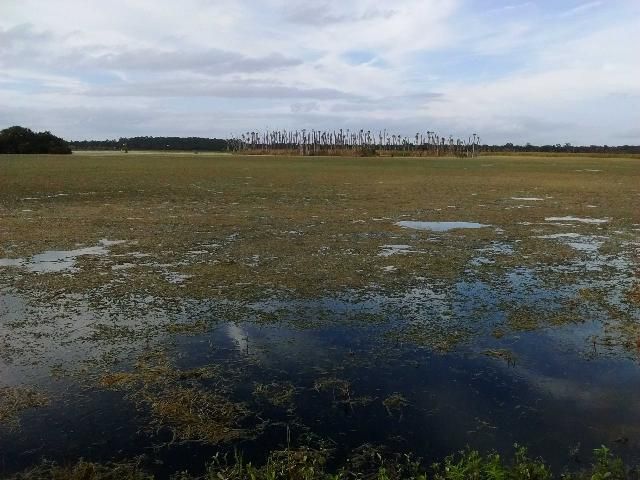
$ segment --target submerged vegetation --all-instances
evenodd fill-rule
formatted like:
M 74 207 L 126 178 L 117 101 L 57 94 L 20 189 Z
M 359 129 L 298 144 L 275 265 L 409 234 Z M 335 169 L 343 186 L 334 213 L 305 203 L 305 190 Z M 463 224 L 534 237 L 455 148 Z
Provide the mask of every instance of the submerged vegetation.
M 122 390 L 141 407 L 149 409 L 152 419 L 151 426 L 156 429 L 167 429 L 172 432 L 172 441 L 191 441 L 215 444 L 247 437 L 249 433 L 239 425 L 250 414 L 243 404 L 232 402 L 229 398 L 229 386 L 225 385 L 224 378 L 217 368 L 204 368 L 188 370 L 178 370 L 172 367 L 162 354 L 153 353 L 146 355 L 138 360 L 132 372 L 121 372 L 104 375 L 100 380 L 100 384 L 106 388 Z M 203 382 L 207 382 L 214 387 L 205 390 Z
M 34 408 L 41 407 L 47 404 L 49 400 L 44 394 L 27 387 L 0 387 L 0 428 L 5 427 L 14 430 L 20 428 L 20 415 L 23 411 Z

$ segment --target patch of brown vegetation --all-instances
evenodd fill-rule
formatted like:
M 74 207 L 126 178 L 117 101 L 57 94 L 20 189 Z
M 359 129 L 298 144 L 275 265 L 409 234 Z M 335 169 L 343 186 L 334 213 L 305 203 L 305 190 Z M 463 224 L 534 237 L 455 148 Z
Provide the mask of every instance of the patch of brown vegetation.
M 0 425 L 5 425 L 11 430 L 15 430 L 19 428 L 20 424 L 20 414 L 26 410 L 47 405 L 49 401 L 46 395 L 29 387 L 0 387 Z
M 132 371 L 105 374 L 99 380 L 99 384 L 104 387 L 123 391 L 139 405 L 149 410 L 151 414 L 151 425 L 155 430 L 168 429 L 174 434 L 174 440 L 201 442 L 215 444 L 240 439 L 248 436 L 250 432 L 239 425 L 251 414 L 242 403 L 232 401 L 230 389 L 224 385 L 220 369 L 215 367 L 205 367 L 188 370 L 175 369 L 163 353 L 153 353 L 141 357 Z M 202 380 L 219 380 L 213 392 L 212 387 L 203 385 Z

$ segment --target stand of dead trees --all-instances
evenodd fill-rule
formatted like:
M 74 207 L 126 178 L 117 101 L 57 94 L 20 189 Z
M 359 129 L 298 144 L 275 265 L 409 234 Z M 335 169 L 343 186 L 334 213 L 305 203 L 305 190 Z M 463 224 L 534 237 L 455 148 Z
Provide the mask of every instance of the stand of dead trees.
M 397 156 L 442 156 L 475 157 L 480 153 L 480 137 L 475 133 L 466 140 L 450 136 L 446 137 L 430 131 L 409 136 L 389 132 L 385 130 L 374 133 L 369 130 L 352 131 L 348 130 L 303 130 L 249 131 L 233 137 L 228 142 L 229 150 L 240 153 L 253 154 L 329 155 Z

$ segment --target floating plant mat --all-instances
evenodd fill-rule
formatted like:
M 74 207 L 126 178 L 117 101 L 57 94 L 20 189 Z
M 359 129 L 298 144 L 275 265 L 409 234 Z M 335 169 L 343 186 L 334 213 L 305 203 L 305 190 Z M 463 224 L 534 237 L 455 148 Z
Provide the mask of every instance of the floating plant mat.
M 39 157 L 6 158 L 0 180 L 0 447 L 3 458 L 2 475 L 29 468 L 45 458 L 71 464 L 82 458 L 132 471 L 126 460 L 138 458 L 161 479 L 183 469 L 202 474 L 206 462 L 239 451 L 247 461 L 262 464 L 272 451 L 300 452 L 308 458 L 363 459 L 362 444 L 418 455 L 428 464 L 468 445 L 508 452 L 517 441 L 560 468 L 570 463 L 569 453 L 587 459 L 591 449 L 606 443 L 633 462 L 640 451 L 640 408 L 631 400 L 640 387 L 639 351 L 640 319 L 636 201 L 640 179 L 636 159 L 471 159 L 303 159 L 182 156 L 179 163 L 169 155 L 109 156 L 76 156 L 51 163 Z M 584 175 L 575 169 L 600 169 L 599 175 Z

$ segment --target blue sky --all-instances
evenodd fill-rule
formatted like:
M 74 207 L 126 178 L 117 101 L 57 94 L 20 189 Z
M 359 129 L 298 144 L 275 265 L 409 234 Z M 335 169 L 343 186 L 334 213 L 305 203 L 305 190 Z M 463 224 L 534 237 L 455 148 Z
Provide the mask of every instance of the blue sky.
M 530 1 L 466 0 L 325 1 L 281 0 L 114 0 L 103 2 L 83 0 L 0 0 L 0 127 L 18 124 L 52 131 L 69 139 L 104 138 L 139 135 L 177 135 L 222 136 L 251 129 L 272 128 L 385 128 L 410 135 L 425 130 L 464 136 L 477 131 L 487 142 L 602 144 L 640 144 L 640 12 L 639 0 L 555 0 Z

